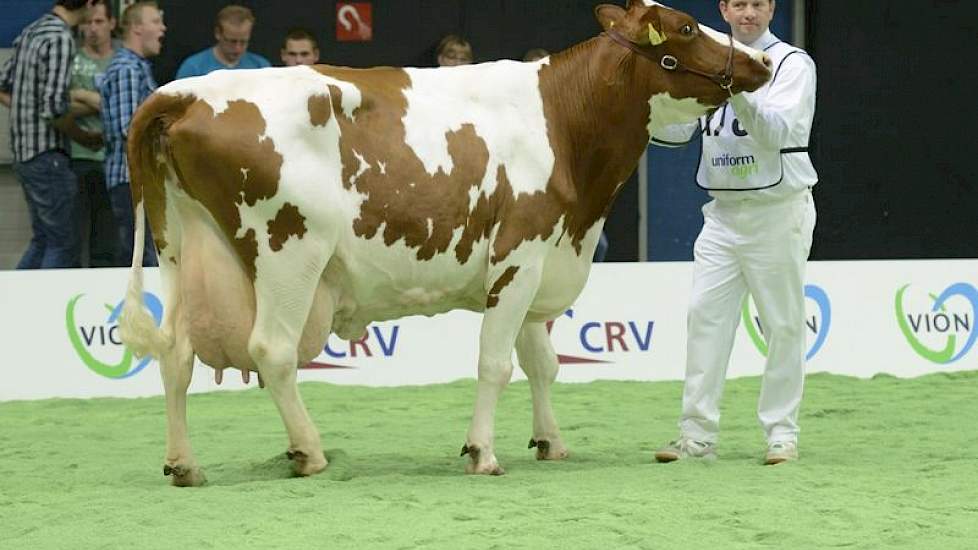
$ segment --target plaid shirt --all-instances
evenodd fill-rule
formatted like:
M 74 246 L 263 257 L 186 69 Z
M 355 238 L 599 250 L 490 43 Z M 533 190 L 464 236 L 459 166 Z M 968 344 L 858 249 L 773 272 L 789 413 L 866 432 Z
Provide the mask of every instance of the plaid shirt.
M 75 51 L 75 45 L 69 26 L 57 16 L 49 13 L 27 26 L 13 43 L 14 55 L 0 69 L 0 89 L 12 95 L 10 133 L 15 162 L 23 163 L 44 152 L 59 149 L 68 152 L 68 138 L 53 128 L 49 123 L 67 113 L 70 105 L 69 93 L 70 71 Z
M 122 47 L 115 54 L 106 71 L 100 89 L 102 104 L 101 116 L 104 130 L 106 184 L 110 188 L 129 182 L 129 171 L 126 158 L 126 144 L 130 122 L 138 106 L 156 89 L 157 85 L 152 75 L 149 62 L 128 48 Z

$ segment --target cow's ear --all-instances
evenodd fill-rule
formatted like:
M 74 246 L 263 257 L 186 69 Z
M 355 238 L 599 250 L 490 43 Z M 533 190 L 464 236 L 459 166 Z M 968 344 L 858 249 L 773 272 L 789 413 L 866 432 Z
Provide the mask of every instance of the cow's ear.
M 626 14 L 625 10 L 619 6 L 608 4 L 601 4 L 595 7 L 595 16 L 604 31 L 617 27 L 620 29 Z
M 668 39 L 663 28 L 660 16 L 662 10 L 657 6 L 651 6 L 641 18 L 642 35 L 638 39 L 638 44 L 657 46 L 663 43 Z

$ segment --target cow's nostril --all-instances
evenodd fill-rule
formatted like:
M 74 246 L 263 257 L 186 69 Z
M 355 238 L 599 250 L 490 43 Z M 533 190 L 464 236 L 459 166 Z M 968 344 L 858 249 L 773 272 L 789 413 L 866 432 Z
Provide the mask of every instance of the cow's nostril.
M 773 68 L 772 67 L 772 61 L 770 57 L 770 56 L 765 53 L 761 55 L 761 58 L 762 63 L 769 69 Z

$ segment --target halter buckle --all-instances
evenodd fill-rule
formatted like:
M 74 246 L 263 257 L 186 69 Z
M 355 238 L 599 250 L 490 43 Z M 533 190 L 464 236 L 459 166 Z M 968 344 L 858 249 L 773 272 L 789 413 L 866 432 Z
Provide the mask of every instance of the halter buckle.
M 677 58 L 671 55 L 664 55 L 660 60 L 660 66 L 666 70 L 673 71 L 677 69 L 679 65 L 679 62 Z

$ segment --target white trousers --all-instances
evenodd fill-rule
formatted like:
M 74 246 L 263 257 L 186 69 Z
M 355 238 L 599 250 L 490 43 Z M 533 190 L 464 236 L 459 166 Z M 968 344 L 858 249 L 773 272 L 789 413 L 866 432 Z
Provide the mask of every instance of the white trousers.
M 732 347 L 741 316 L 742 301 L 749 290 L 755 302 L 768 348 L 768 352 L 757 409 L 758 417 L 769 443 L 798 440 L 797 419 L 804 385 L 804 361 L 806 350 L 804 282 L 806 261 L 809 255 L 816 218 L 815 206 L 810 191 L 806 190 L 776 202 L 740 201 L 713 201 L 703 206 L 704 226 L 694 245 L 694 273 L 688 317 L 687 359 L 680 431 L 683 436 L 716 443 L 719 431 L 719 407 Z

